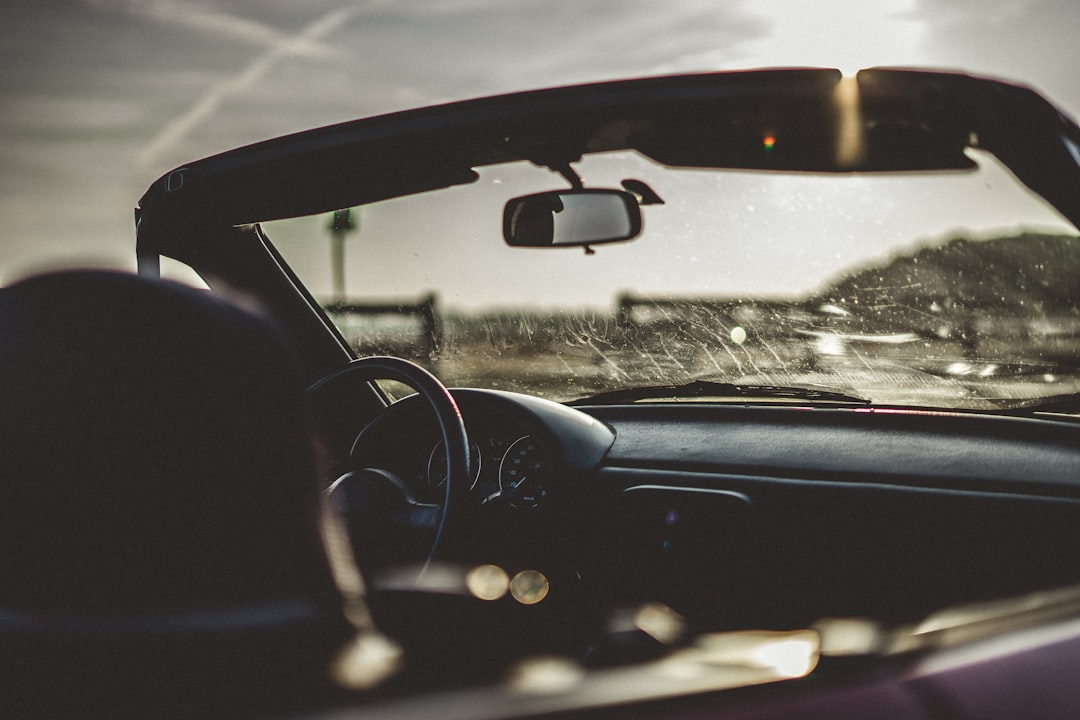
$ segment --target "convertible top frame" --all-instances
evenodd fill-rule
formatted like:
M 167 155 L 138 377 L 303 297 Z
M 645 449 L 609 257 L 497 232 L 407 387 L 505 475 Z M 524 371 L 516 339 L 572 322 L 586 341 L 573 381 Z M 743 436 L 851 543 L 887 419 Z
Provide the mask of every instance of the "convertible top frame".
M 1080 126 L 1029 87 L 964 74 L 875 67 L 848 78 L 832 69 L 778 69 L 672 76 L 590 84 L 516 93 L 393 113 L 310 130 L 238 148 L 175 168 L 151 184 L 136 208 L 137 250 L 140 274 L 157 276 L 162 255 L 188 264 L 207 279 L 218 278 L 259 297 L 288 329 L 313 341 L 304 360 L 313 380 L 354 357 L 350 349 L 254 223 L 315 214 L 477 181 L 476 168 L 524 160 L 559 170 L 591 153 L 635 150 L 663 165 L 824 173 L 964 170 L 975 166 L 964 151 L 975 147 L 995 155 L 1019 180 L 1080 228 Z M 279 272 L 263 272 L 268 264 L 278 266 Z
M 307 131 L 242 147 L 178 167 L 155 181 L 140 200 L 137 215 L 140 253 L 176 251 L 176 231 L 193 225 L 226 227 L 318 213 L 475 181 L 477 167 L 524 160 L 551 167 L 573 162 L 586 153 L 637 150 L 665 165 L 818 172 L 861 172 L 956 169 L 972 166 L 962 154 L 966 147 L 979 147 L 997 156 L 1018 178 L 1076 225 L 1080 223 L 1080 127 L 1031 88 L 962 74 L 899 69 L 864 69 L 855 76 L 858 92 L 856 121 L 866 138 L 867 152 L 844 158 L 833 143 L 851 117 L 836 99 L 845 79 L 837 69 L 789 69 L 685 75 L 591 84 L 510 94 L 388 114 Z M 788 141 L 788 154 L 760 152 L 762 132 Z

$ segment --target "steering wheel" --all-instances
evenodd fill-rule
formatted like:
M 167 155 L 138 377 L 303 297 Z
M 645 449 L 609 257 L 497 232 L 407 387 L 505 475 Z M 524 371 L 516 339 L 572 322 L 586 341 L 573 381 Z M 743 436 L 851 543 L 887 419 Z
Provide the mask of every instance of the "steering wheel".
M 365 564 L 371 562 L 371 554 L 390 544 L 385 534 L 397 527 L 405 527 L 413 530 L 434 528 L 434 535 L 424 565 L 425 569 L 436 558 L 442 543 L 448 535 L 452 535 L 460 501 L 467 495 L 472 464 L 466 431 L 458 405 L 445 386 L 432 374 L 417 364 L 404 359 L 386 356 L 358 358 L 341 369 L 322 378 L 308 388 L 308 396 L 315 396 L 348 377 L 350 381 L 394 380 L 410 386 L 431 406 L 438 424 L 447 456 L 447 471 L 444 497 L 440 506 L 418 503 L 404 484 L 390 472 L 377 468 L 366 468 L 350 471 L 336 480 L 327 491 L 333 504 L 342 512 L 357 553 L 357 560 Z

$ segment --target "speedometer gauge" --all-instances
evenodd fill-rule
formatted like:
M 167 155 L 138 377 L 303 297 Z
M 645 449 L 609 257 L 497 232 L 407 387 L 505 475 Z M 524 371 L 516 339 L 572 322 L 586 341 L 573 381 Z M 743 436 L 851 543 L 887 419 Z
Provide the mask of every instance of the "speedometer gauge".
M 440 440 L 429 456 L 427 468 L 427 481 L 431 489 L 444 490 L 447 477 L 447 460 L 444 442 Z M 470 452 L 473 462 L 473 475 L 469 482 L 469 491 L 475 489 L 481 470 L 481 452 L 479 447 L 475 442 L 470 442 Z
M 540 505 L 548 493 L 547 468 L 548 464 L 545 450 L 536 438 L 526 435 L 513 442 L 507 450 L 502 459 L 499 472 L 499 482 L 502 495 L 510 507 L 516 508 L 533 509 Z

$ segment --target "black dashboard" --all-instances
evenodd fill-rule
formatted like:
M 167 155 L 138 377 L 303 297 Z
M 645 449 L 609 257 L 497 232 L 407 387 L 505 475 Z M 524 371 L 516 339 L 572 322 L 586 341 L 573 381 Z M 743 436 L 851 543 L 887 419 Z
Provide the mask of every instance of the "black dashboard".
M 456 557 L 469 562 L 537 568 L 552 578 L 552 596 L 558 599 L 562 577 L 599 612 L 656 601 L 674 609 L 696 628 L 800 627 L 826 616 L 868 616 L 890 623 L 912 621 L 946 605 L 1005 596 L 1080 581 L 1080 557 L 1071 551 L 1080 521 L 1080 426 L 1053 420 L 905 410 L 664 404 L 573 408 L 528 396 L 488 390 L 454 389 L 478 463 L 470 497 L 469 534 L 460 541 Z M 362 431 L 352 449 L 352 465 L 390 469 L 422 500 L 435 502 L 441 490 L 440 431 L 418 398 L 406 398 L 379 415 Z
M 756 407 L 654 407 L 596 408 L 589 412 L 615 428 L 618 436 L 596 477 L 608 489 L 617 534 L 632 541 L 634 565 L 620 571 L 613 552 L 606 565 L 616 573 L 613 586 L 629 575 L 640 577 L 639 592 L 656 595 L 675 590 L 674 599 L 712 625 L 798 627 L 828 616 L 869 616 L 890 624 L 911 622 L 945 606 L 1018 594 L 1080 580 L 1080 560 L 1071 550 L 1080 515 L 1080 426 L 1035 419 L 893 410 Z M 691 511 L 690 522 L 670 523 Z

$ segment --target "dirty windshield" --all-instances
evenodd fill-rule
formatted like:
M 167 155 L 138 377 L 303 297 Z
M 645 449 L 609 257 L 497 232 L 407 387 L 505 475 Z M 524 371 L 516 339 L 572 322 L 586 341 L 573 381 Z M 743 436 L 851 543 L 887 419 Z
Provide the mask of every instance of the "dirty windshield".
M 713 381 L 738 385 L 822 389 L 881 404 L 976 409 L 1036 406 L 1043 398 L 1080 392 L 1080 242 L 1073 227 L 1017 183 L 992 157 L 971 152 L 975 171 L 881 175 L 784 174 L 663 168 L 633 153 L 591 156 L 574 166 L 587 188 L 621 188 L 625 179 L 645 184 L 662 200 L 641 205 L 643 229 L 636 239 L 593 247 L 508 247 L 502 236 L 503 207 L 513 196 L 568 188 L 563 177 L 527 164 L 483 168 L 476 183 L 344 210 L 336 214 L 268 223 L 263 228 L 361 355 L 395 353 L 428 366 L 449 385 L 497 388 L 570 401 L 620 390 Z M 700 402 L 730 400 L 719 390 L 684 399 Z

